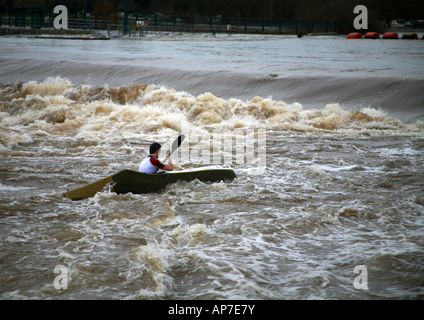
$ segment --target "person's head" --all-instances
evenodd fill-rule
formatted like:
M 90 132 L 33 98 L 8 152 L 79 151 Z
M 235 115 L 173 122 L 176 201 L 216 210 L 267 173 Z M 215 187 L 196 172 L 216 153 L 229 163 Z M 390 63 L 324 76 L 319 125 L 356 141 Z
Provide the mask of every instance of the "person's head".
M 150 146 L 150 150 L 149 148 L 150 154 L 155 154 L 156 151 L 160 150 L 161 146 L 160 144 L 155 142 L 156 143 L 152 143 Z

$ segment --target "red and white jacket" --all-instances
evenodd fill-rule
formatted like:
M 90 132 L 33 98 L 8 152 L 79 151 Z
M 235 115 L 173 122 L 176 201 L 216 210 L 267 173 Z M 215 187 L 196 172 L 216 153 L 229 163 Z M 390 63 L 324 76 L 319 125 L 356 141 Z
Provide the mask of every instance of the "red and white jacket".
M 142 160 L 139 166 L 139 170 L 140 172 L 149 173 L 156 173 L 159 169 L 163 169 L 164 165 L 164 164 L 157 159 L 157 158 L 150 154 L 149 156 Z

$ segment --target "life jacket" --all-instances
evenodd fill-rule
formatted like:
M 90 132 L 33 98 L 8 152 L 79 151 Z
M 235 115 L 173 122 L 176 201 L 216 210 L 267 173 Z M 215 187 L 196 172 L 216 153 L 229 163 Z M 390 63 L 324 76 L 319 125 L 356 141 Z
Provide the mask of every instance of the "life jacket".
M 163 169 L 164 165 L 163 163 L 159 161 L 156 157 L 151 154 L 150 155 L 142 160 L 139 166 L 139 170 L 140 172 L 149 173 L 156 173 L 159 169 Z

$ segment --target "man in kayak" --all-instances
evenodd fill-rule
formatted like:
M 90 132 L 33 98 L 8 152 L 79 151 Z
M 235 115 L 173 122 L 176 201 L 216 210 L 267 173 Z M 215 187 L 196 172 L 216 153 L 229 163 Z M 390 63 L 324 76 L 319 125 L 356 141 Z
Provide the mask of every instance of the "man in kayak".
M 142 160 L 139 166 L 139 170 L 140 172 L 151 173 L 155 173 L 160 169 L 168 171 L 172 171 L 173 169 L 173 165 L 172 160 L 169 153 L 168 155 L 167 153 L 167 158 L 169 162 L 169 164 L 163 164 L 158 158 L 161 146 L 159 143 L 152 143 L 150 146 L 149 150 L 150 152 L 149 156 Z

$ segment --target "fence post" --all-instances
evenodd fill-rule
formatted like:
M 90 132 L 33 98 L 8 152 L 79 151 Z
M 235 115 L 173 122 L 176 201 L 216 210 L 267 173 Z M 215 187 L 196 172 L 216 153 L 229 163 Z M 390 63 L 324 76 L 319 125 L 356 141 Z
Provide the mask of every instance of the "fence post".
M 124 20 L 123 24 L 124 28 L 124 35 L 128 30 L 128 0 L 124 0 Z

